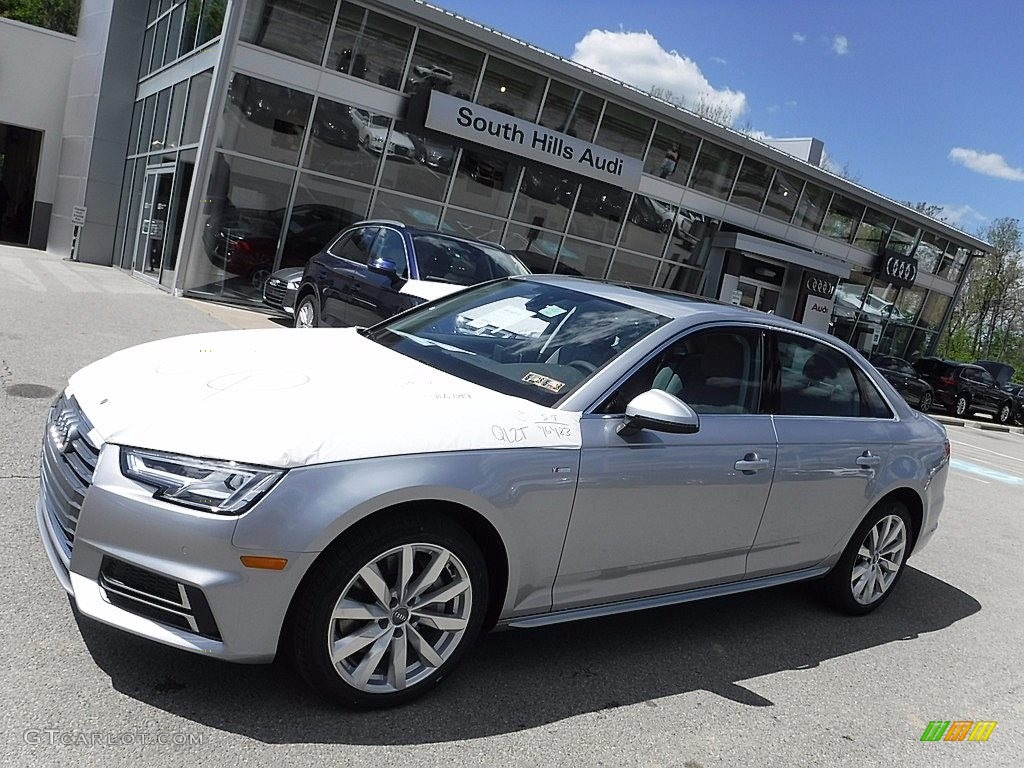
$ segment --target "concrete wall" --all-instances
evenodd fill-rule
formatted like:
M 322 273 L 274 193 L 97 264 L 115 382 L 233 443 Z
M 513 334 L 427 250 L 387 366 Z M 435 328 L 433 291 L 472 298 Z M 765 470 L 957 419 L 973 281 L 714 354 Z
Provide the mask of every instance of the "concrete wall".
M 55 197 L 67 92 L 77 38 L 6 19 L 0 18 L 0 122 L 44 132 L 36 181 L 31 246 L 45 249 L 50 212 Z
M 68 87 L 62 145 L 48 250 L 63 255 L 69 254 L 72 235 L 71 214 L 75 206 L 87 206 L 88 212 L 77 255 L 82 262 L 110 265 L 116 236 L 118 206 L 148 4 L 137 0 L 83 0 L 76 48 Z

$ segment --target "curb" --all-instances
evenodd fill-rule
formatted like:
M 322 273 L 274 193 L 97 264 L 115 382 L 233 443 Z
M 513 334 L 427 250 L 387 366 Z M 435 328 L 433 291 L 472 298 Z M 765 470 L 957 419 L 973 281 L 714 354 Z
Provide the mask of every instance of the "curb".
M 966 420 L 935 414 L 928 414 L 928 417 L 945 425 L 950 426 L 954 426 L 985 431 L 1005 433 L 1012 433 L 1020 435 L 1024 435 L 1024 428 L 1012 426 L 1001 425 L 989 422 L 975 421 Z

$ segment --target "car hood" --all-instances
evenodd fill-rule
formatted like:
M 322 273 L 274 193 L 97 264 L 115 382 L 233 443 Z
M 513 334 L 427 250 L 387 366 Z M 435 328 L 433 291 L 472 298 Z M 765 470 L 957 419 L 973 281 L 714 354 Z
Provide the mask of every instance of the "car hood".
M 518 447 L 579 448 L 579 413 L 559 411 L 496 392 L 426 366 L 363 337 L 353 329 L 270 329 L 210 333 L 172 338 L 126 349 L 87 366 L 71 377 L 68 389 L 96 431 L 93 437 L 113 443 L 206 458 L 224 459 L 276 467 L 289 467 L 377 456 Z
M 399 291 L 401 294 L 407 294 L 425 301 L 431 301 L 449 295 L 465 288 L 465 286 L 442 282 L 410 279 L 406 281 Z

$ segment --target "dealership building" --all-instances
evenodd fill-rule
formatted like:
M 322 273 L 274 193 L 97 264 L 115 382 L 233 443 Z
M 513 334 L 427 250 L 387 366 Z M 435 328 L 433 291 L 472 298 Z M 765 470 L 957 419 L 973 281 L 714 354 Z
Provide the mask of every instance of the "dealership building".
M 864 350 L 911 357 L 932 352 L 972 260 L 992 250 L 987 243 L 819 167 L 822 147 L 816 139 L 765 144 L 529 44 L 417 0 L 83 0 L 78 36 L 73 39 L 0 19 L 0 180 L 0 240 L 28 244 L 86 262 L 116 266 L 168 291 L 215 301 L 258 303 L 265 278 L 279 267 L 300 266 L 344 227 L 369 216 L 501 243 L 535 271 L 577 274 L 698 294 L 782 315 L 831 332 Z

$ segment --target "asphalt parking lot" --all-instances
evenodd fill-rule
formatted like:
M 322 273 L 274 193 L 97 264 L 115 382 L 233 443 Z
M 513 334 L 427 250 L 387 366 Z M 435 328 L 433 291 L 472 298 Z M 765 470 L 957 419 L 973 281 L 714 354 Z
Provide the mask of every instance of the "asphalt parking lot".
M 111 269 L 63 262 L 48 255 L 0 247 L 0 531 L 3 632 L 0 685 L 3 695 L 0 765 L 149 765 L 153 766 L 334 765 L 713 766 L 902 765 L 1018 766 L 1024 763 L 1024 557 L 1024 435 L 949 426 L 954 459 L 941 526 L 927 549 L 913 558 L 899 589 L 881 609 L 864 618 L 840 616 L 821 604 L 813 583 L 539 630 L 499 632 L 484 639 L 456 675 L 426 699 L 397 710 L 355 715 L 315 700 L 284 666 L 234 666 L 168 649 L 75 617 L 38 541 L 33 507 L 38 479 L 38 445 L 47 406 L 72 372 L 96 358 L 144 341 L 192 332 L 273 324 L 267 316 L 173 298 Z M 932 720 L 985 720 L 999 723 L 986 743 L 919 741 Z

